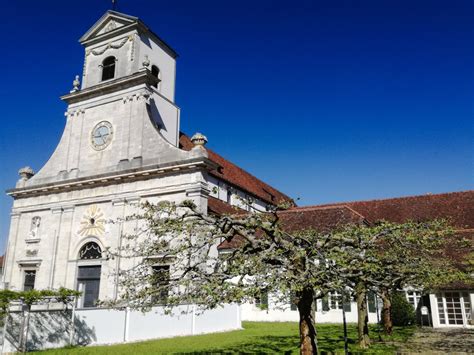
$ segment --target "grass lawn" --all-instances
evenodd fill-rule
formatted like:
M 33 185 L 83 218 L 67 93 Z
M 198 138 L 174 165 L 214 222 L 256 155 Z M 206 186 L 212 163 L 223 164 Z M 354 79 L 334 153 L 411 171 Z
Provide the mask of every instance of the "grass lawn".
M 273 323 L 259 322 L 243 322 L 243 330 L 204 335 L 180 337 L 117 345 L 53 350 L 38 352 L 38 354 L 123 354 L 131 355 L 136 354 L 185 353 L 191 354 L 226 353 L 252 354 L 259 353 L 274 353 L 297 354 L 299 342 L 298 333 L 298 324 L 291 322 Z M 343 353 L 344 346 L 343 337 L 343 327 L 339 324 L 319 324 L 317 327 L 319 348 L 322 353 Z M 396 349 L 392 342 L 405 342 L 415 331 L 415 327 L 395 328 L 393 337 L 385 337 L 386 343 L 379 341 L 376 331 L 376 325 L 370 328 L 374 343 L 368 351 L 370 353 L 392 353 Z M 356 336 L 356 325 L 351 323 L 348 327 L 349 337 L 349 348 L 352 353 L 361 352 L 355 344 Z

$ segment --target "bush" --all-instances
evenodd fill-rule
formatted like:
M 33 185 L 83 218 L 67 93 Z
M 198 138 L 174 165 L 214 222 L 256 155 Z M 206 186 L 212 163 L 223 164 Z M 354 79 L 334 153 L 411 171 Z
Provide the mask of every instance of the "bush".
M 416 320 L 416 315 L 412 305 L 407 301 L 405 296 L 403 293 L 395 292 L 392 297 L 392 317 L 393 325 L 398 326 L 404 326 L 411 325 L 415 324 Z

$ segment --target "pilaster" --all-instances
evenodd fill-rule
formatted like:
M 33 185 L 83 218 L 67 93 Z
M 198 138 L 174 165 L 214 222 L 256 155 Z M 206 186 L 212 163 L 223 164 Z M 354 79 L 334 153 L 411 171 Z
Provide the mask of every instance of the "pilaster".
M 18 232 L 21 215 L 20 213 L 12 212 L 11 215 L 10 228 L 7 247 L 6 259 L 4 263 L 5 267 L 4 272 L 4 282 L 8 284 L 8 288 L 15 287 L 19 287 L 19 285 L 12 284 L 12 280 L 15 263 L 16 256 L 15 255 L 17 248 L 16 248 L 18 241 Z
M 61 208 L 61 212 L 55 212 L 57 213 L 61 213 L 60 223 L 57 234 L 55 244 L 55 256 L 52 262 L 52 277 L 50 287 L 53 288 L 65 287 L 68 264 L 68 258 L 71 238 L 73 218 L 75 207 L 73 206 L 65 206 Z

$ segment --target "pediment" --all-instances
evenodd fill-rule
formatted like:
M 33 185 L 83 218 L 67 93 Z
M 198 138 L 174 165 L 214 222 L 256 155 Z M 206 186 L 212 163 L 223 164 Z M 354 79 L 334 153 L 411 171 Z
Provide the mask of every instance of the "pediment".
M 133 24 L 138 22 L 138 18 L 109 10 L 78 40 L 82 43 L 103 35 L 107 33 L 115 31 L 119 29 L 128 25 Z

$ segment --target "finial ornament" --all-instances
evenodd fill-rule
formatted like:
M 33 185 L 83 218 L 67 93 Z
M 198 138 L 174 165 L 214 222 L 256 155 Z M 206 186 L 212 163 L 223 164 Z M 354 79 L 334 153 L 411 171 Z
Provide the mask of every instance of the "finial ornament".
M 31 167 L 27 166 L 22 168 L 21 168 L 18 173 L 23 181 L 27 181 L 28 180 L 35 175 L 35 173 L 33 169 Z
M 196 146 L 201 146 L 203 147 L 208 141 L 207 137 L 204 135 L 198 132 L 194 134 L 191 139 L 192 143 Z
M 73 82 L 73 90 L 72 88 L 71 93 L 78 91 L 79 89 L 80 84 L 79 75 L 77 75 L 76 74 L 75 79 Z
M 142 64 L 144 68 L 148 69 L 149 65 L 150 65 L 150 61 L 147 54 L 146 56 L 145 54 Z

